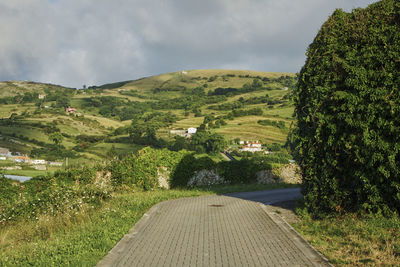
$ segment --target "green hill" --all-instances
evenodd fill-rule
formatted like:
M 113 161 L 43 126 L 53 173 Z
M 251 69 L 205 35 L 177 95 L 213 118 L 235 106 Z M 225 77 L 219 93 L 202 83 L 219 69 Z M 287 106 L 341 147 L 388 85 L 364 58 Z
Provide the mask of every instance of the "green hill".
M 146 131 L 153 131 L 156 139 L 162 138 L 162 145 L 174 139 L 171 130 L 186 129 L 190 127 L 200 127 L 206 117 L 208 122 L 204 125 L 209 131 L 222 134 L 226 140 L 258 140 L 267 144 L 276 143 L 282 145 L 285 141 L 292 120 L 293 106 L 290 96 L 296 82 L 296 75 L 291 73 L 275 73 L 235 70 L 191 70 L 165 74 L 129 81 L 93 86 L 85 90 L 74 90 L 60 86 L 30 82 L 0 82 L 0 147 L 28 154 L 32 157 L 58 160 L 69 157 L 70 164 L 79 163 L 83 160 L 101 160 L 135 151 L 146 144 L 146 141 L 134 142 L 129 137 L 129 126 L 135 121 L 134 130 L 144 126 Z M 56 150 L 50 136 L 55 133 L 61 133 L 61 147 Z M 72 113 L 66 113 L 65 106 L 75 107 L 76 111 Z

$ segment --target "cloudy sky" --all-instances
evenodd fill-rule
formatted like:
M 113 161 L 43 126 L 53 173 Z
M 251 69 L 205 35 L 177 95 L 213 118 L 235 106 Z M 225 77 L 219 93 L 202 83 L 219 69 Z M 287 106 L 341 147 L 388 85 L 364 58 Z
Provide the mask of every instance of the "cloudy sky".
M 96 85 L 118 81 L 136 79 L 141 77 L 180 70 L 222 68 L 267 71 L 298 72 L 304 63 L 306 50 L 318 31 L 321 25 L 337 7 L 349 11 L 357 7 L 365 7 L 377 0 L 121 0 L 0 0 L 0 80 L 29 80 L 52 83 L 81 88 L 83 84 Z

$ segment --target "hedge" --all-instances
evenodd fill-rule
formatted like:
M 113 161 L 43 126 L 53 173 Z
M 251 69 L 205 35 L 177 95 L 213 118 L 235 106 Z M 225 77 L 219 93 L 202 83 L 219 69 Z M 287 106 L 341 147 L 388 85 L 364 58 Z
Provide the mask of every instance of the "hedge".
M 350 14 L 337 9 L 325 23 L 308 49 L 306 62 L 300 73 L 298 87 L 294 93 L 295 109 L 298 125 L 293 134 L 298 158 L 303 174 L 303 191 L 308 209 L 315 214 L 352 211 L 360 211 L 372 213 L 379 212 L 386 214 L 400 211 L 400 56 L 400 2 L 396 0 L 384 0 L 373 4 L 364 9 L 356 9 Z

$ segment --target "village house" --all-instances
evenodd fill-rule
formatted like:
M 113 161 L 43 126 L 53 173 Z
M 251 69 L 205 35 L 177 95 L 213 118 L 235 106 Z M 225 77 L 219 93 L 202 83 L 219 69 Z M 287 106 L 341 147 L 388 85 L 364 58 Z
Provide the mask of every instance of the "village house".
M 52 166 L 56 166 L 60 167 L 64 164 L 61 162 L 57 162 L 49 161 L 48 160 L 47 165 Z
M 43 99 L 47 96 L 44 94 L 39 94 L 38 97 L 38 99 Z
M 68 106 L 65 111 L 67 112 L 65 113 L 75 113 L 76 112 L 76 108 L 75 108 Z
M 34 161 L 33 159 L 31 163 L 35 165 L 44 164 L 46 164 L 46 161 L 42 159 L 35 159 Z
M 12 158 L 14 162 L 19 163 L 30 163 L 31 161 L 32 160 L 28 157 L 24 156 L 17 156 Z
M 187 133 L 190 134 L 195 134 L 197 132 L 197 128 L 188 128 Z
M 191 136 L 197 132 L 197 128 L 195 128 L 191 127 L 186 130 L 170 130 L 170 134 L 178 135 L 183 137 L 190 138 L 191 138 Z
M 6 148 L 1 148 L 0 146 L 0 155 L 2 156 L 6 156 L 10 155 L 10 151 Z
M 247 141 L 246 140 L 246 144 L 239 150 L 241 151 L 254 152 L 263 151 L 262 144 L 258 141 L 251 142 Z

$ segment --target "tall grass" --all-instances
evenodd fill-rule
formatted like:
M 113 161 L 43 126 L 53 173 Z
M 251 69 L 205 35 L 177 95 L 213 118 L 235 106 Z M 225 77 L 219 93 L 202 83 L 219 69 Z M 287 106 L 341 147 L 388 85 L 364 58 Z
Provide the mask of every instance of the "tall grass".
M 272 189 L 294 186 L 292 185 L 262 185 L 251 184 L 247 185 L 223 185 L 187 190 L 163 190 L 159 189 L 145 192 L 135 192 L 130 189 L 113 193 L 111 198 L 96 206 L 86 204 L 79 210 L 65 210 L 53 216 L 42 214 L 35 220 L 18 221 L 0 228 L 0 266 L 93 266 L 106 255 L 111 248 L 116 244 L 143 215 L 150 207 L 164 200 L 212 194 Z
M 294 225 L 295 229 L 301 233 L 313 246 L 321 252 L 334 264 L 340 266 L 400 266 L 400 218 L 396 215 L 389 217 L 383 217 L 379 215 L 368 215 L 362 216 L 355 214 L 351 214 L 335 217 L 328 217 L 320 219 L 313 219 L 303 210 L 300 212 L 301 222 Z

